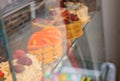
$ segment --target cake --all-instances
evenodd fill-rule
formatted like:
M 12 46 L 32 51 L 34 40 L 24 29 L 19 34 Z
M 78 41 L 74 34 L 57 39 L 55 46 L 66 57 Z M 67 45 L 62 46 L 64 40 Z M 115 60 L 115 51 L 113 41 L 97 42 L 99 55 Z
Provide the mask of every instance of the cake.
M 83 33 L 82 29 L 82 25 L 81 21 L 78 16 L 78 15 L 75 14 L 70 12 L 69 10 L 66 10 L 62 12 L 62 17 L 64 18 L 64 22 L 66 26 L 66 30 L 67 40 L 74 40 L 76 38 L 80 37 Z
M 62 52 L 62 39 L 60 31 L 54 27 L 46 27 L 42 30 L 34 33 L 33 34 L 30 38 L 28 44 L 28 52 L 33 55 L 36 56 L 37 59 L 44 64 L 48 64 L 53 62 L 54 60 L 59 58 L 61 56 Z
M 42 71 L 41 64 L 36 58 L 34 55 L 26 53 L 24 50 L 16 50 L 12 55 L 13 61 L 12 59 L 14 71 L 16 76 L 16 80 L 19 81 L 27 81 L 25 80 L 30 81 L 39 81 L 42 74 Z
M 19 61 L 18 63 L 18 59 L 14 59 L 13 61 L 14 67 L 15 72 L 17 81 L 27 81 L 25 80 L 30 81 L 40 81 L 40 78 L 42 74 L 41 64 L 39 62 L 36 58 L 36 57 L 30 54 L 25 54 L 25 56 L 27 56 L 30 60 L 31 58 L 32 63 L 28 64 L 30 65 L 26 64 L 26 65 L 21 62 L 21 65 Z M 23 59 L 19 60 L 22 61 L 22 60 Z M 26 62 L 25 60 L 24 62 Z
M 13 58 L 12 63 L 13 61 L 13 70 L 15 74 L 16 80 L 17 81 L 27 81 L 25 80 L 30 81 L 40 81 L 40 79 L 42 75 L 41 63 L 39 63 L 39 62 L 34 55 L 28 54 L 26 53 L 22 50 L 16 50 L 12 56 Z M 4 78 L 6 79 L 2 80 L 1 79 L 0 77 L 0 81 L 9 81 L 13 81 L 11 71 L 10 73 L 10 69 L 9 62 L 7 61 L 5 62 L 1 62 L 0 65 L 0 71 L 4 73 Z
M 8 61 L 4 62 L 1 62 L 0 65 L 0 70 L 3 74 L 5 76 L 0 78 L 4 78 L 6 79 L 2 81 L 13 81 L 12 80 L 12 75 L 11 77 L 10 67 Z M 0 80 L 1 81 L 3 80 Z
M 73 40 L 81 36 L 82 36 L 83 33 L 81 25 L 81 21 L 73 21 L 73 23 L 70 23 L 66 24 L 66 28 L 67 32 L 66 30 L 67 34 L 67 39 L 69 40 Z

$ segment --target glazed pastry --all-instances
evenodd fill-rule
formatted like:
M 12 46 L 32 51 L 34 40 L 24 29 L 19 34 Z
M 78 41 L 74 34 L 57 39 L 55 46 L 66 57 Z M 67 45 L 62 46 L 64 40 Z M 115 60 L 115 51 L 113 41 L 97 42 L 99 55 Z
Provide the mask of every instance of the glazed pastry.
M 50 63 L 54 61 L 54 57 L 60 57 L 62 53 L 62 38 L 60 31 L 54 27 L 45 27 L 43 30 L 36 32 L 31 36 L 28 44 L 28 52 L 31 54 L 35 55 L 36 57 L 39 61 L 45 63 L 43 64 L 47 64 Z M 59 52 L 60 50 L 61 52 Z

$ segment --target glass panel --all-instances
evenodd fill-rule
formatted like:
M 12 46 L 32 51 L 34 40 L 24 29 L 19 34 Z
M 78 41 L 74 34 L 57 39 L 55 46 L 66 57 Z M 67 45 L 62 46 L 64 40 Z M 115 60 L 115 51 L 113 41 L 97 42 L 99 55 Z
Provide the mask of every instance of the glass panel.
M 0 5 L 1 11 L 0 10 L 1 20 L 2 36 L 4 40 L 5 44 L 3 45 L 6 47 L 0 46 L 3 52 L 4 48 L 7 53 L 8 54 L 3 54 L 2 52 L 1 56 L 5 59 L 0 59 L 0 65 L 3 61 L 6 62 L 10 62 L 7 64 L 10 68 L 8 68 L 9 70 L 10 76 L 12 75 L 13 81 L 51 81 L 46 79 L 53 79 L 50 77 L 67 77 L 66 75 L 71 75 L 69 76 L 75 75 L 72 79 L 71 81 L 74 81 L 76 74 L 78 74 L 79 81 L 109 81 L 110 77 L 110 76 L 114 76 L 115 72 L 115 66 L 109 63 L 105 63 L 107 58 L 105 53 L 104 36 L 102 19 L 101 10 L 98 8 L 101 6 L 100 2 L 99 2 L 95 0 L 20 0 L 22 1 L 16 0 L 0 0 L 0 1 L 2 5 Z M 64 81 L 62 78 L 59 80 Z M 64 74 L 65 72 L 65 76 L 60 74 Z M 57 81 L 55 80 L 50 80 L 53 81 Z M 112 75 L 110 74 L 113 73 Z M 57 74 L 58 76 L 55 75 Z

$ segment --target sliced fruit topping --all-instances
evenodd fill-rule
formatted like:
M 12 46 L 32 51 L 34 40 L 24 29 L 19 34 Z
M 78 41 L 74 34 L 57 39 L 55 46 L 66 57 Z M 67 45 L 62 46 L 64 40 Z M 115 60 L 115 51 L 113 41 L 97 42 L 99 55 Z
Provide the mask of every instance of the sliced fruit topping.
M 67 19 L 65 19 L 64 22 L 65 24 L 69 24 L 71 22 Z
M 13 55 L 13 57 L 12 55 L 13 59 L 18 59 L 23 56 L 25 55 L 25 51 L 21 50 L 16 50 Z
M 66 11 L 62 12 L 62 15 L 63 17 L 69 15 L 69 11 L 68 10 L 64 10 Z
M 68 14 L 64 20 L 64 23 L 67 24 L 72 23 L 74 21 L 78 21 L 80 19 L 76 16 L 78 15 L 73 14 L 69 14 L 69 16 Z
M 4 74 L 1 70 L 0 72 L 0 78 L 3 78 L 4 76 Z
M 14 65 L 14 69 L 16 73 L 22 73 L 25 69 L 25 67 L 21 65 Z
M 32 60 L 26 56 L 22 56 L 24 57 L 20 57 L 17 61 L 17 63 L 23 65 L 27 65 L 28 66 L 32 64 Z
M 71 14 L 70 13 L 67 17 L 67 19 L 69 19 L 73 21 L 76 21 L 78 19 L 77 15 Z

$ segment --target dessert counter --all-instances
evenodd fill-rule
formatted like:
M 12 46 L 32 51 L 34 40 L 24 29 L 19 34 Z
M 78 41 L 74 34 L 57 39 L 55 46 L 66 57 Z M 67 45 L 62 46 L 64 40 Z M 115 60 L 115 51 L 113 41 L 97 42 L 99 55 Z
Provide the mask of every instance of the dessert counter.
M 89 27 L 90 29 L 90 23 L 93 23 L 93 19 L 95 22 L 96 14 L 101 11 L 96 11 L 96 1 L 93 0 L 89 1 L 67 1 L 51 0 L 53 1 L 46 0 L 40 1 L 42 0 L 28 0 L 24 1 L 14 1 L 13 3 L 9 2 L 10 4 L 1 8 L 0 13 L 0 30 L 1 36 L 4 42 L 3 45 L 6 53 L 1 53 L 0 58 L 0 71 L 0 81 L 55 81 L 114 81 L 115 73 L 115 67 L 114 65 L 110 63 L 106 63 L 106 61 L 100 61 L 96 62 L 95 58 L 91 51 L 91 44 L 89 38 L 88 40 L 89 33 L 87 28 Z M 95 38 L 91 36 L 92 40 L 93 39 Z M 97 35 L 99 34 L 97 33 L 93 33 Z M 94 7 L 90 6 L 93 5 Z M 112 76 L 114 77 L 109 77 Z

